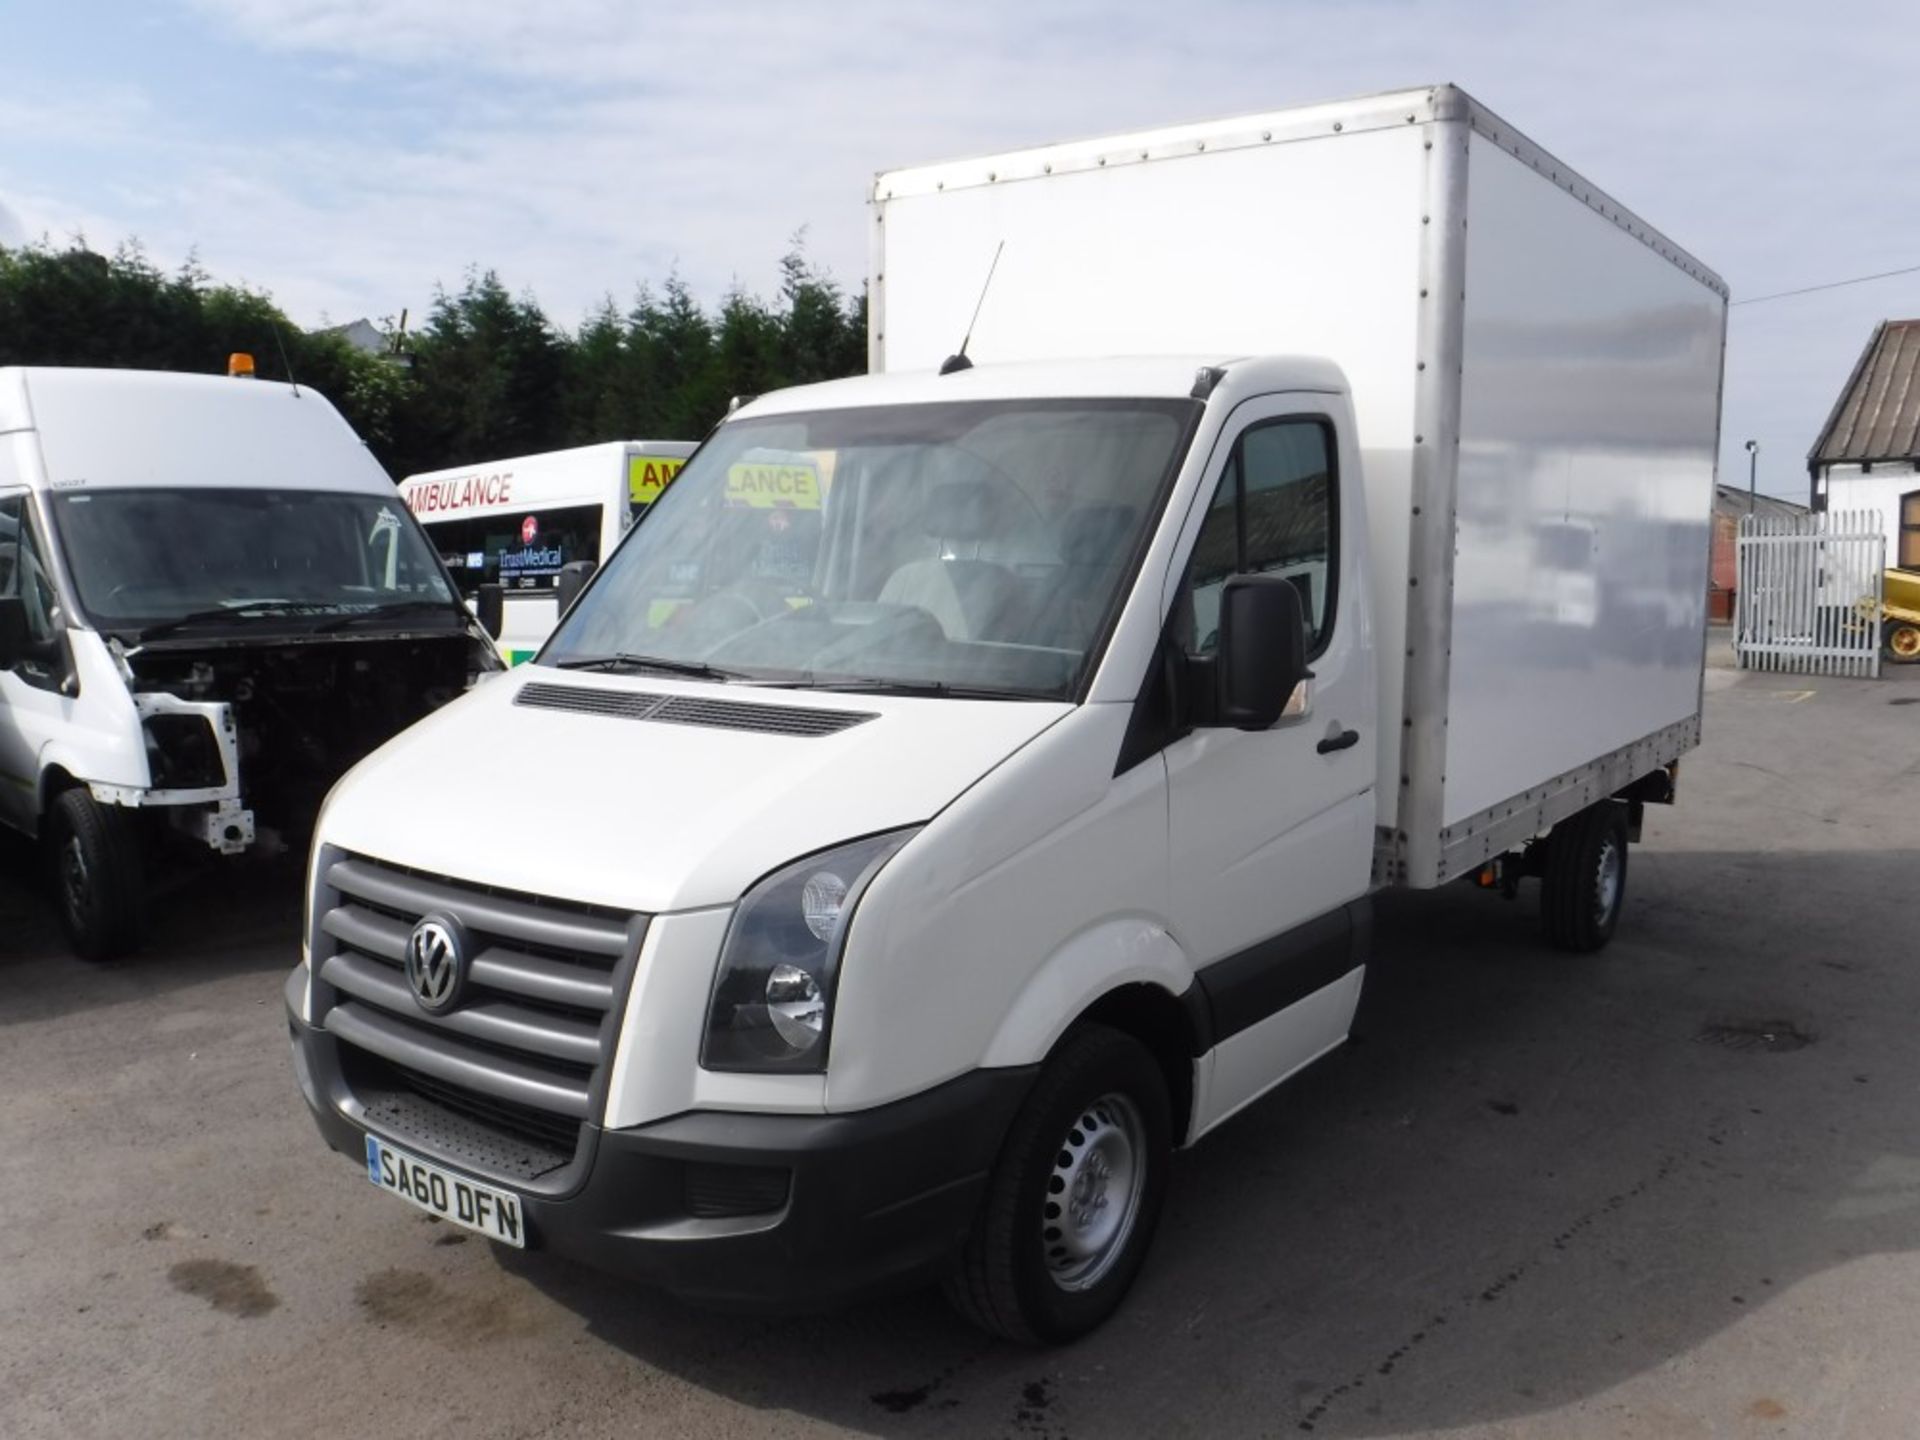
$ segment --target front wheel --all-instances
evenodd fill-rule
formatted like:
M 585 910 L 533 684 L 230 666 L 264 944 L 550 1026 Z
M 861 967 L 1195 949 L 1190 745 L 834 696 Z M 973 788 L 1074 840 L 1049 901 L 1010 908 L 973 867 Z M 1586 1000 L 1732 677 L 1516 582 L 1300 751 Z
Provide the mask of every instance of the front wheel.
M 1551 944 L 1563 950 L 1585 954 L 1603 948 L 1612 937 L 1626 898 L 1628 842 L 1627 806 L 1611 799 L 1590 807 L 1555 826 L 1547 840 L 1542 882 L 1542 918 Z
M 1892 663 L 1905 664 L 1920 662 L 1920 622 L 1892 619 L 1884 622 L 1882 633 L 1882 655 L 1885 660 Z
M 1154 1058 L 1136 1039 L 1104 1026 L 1089 1025 L 1071 1034 L 1048 1062 L 1009 1132 L 955 1275 L 947 1282 L 947 1297 L 966 1318 L 989 1332 L 1023 1343 L 1064 1343 L 1092 1331 L 1116 1309 L 1142 1265 L 1162 1208 L 1171 1167 L 1170 1106 L 1166 1082 Z
M 56 903 L 71 947 L 80 957 L 94 961 L 108 960 L 136 948 L 141 936 L 145 894 L 139 839 L 127 811 L 97 803 L 84 789 L 74 788 L 58 794 L 49 810 L 45 826 L 47 852 Z

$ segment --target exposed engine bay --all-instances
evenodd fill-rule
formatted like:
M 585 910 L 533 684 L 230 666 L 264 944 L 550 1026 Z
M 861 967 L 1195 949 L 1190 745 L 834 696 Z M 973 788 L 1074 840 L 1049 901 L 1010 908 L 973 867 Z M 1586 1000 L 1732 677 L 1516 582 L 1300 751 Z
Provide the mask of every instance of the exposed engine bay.
M 477 675 L 498 665 L 481 640 L 461 629 L 440 634 L 372 637 L 283 638 L 265 642 L 144 647 L 125 656 L 146 742 L 152 787 L 133 802 L 143 807 L 171 807 L 174 825 L 222 853 L 239 853 L 260 837 L 275 849 L 304 847 L 327 791 L 346 770 L 385 741 L 465 691 Z

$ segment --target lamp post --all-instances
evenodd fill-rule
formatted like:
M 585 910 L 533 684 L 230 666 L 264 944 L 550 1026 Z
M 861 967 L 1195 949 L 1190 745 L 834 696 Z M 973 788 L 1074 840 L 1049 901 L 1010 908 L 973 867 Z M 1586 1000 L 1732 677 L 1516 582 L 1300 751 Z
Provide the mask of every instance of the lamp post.
M 1749 514 L 1754 513 L 1756 502 L 1757 458 L 1760 448 L 1759 441 L 1749 438 L 1745 443 L 1745 448 L 1749 455 Z

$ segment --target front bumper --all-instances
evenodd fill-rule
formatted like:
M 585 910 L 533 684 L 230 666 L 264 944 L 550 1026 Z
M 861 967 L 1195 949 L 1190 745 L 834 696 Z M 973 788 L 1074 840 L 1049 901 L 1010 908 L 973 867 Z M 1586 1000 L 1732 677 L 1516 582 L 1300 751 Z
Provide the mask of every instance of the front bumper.
M 551 1251 L 705 1304 L 773 1313 L 818 1309 L 935 1280 L 947 1269 L 967 1233 L 1002 1141 L 1036 1071 L 1024 1068 L 977 1070 L 908 1099 L 866 1111 L 833 1115 L 691 1112 L 624 1131 L 588 1127 L 568 1191 L 548 1195 L 472 1170 L 475 1179 L 520 1195 L 529 1249 Z M 364 1166 L 364 1134 L 370 1129 L 400 1148 L 431 1155 L 405 1134 L 393 1134 L 348 1115 L 336 1038 L 289 1013 L 296 1074 L 318 1127 L 331 1147 Z M 693 1198 L 730 1168 L 750 1177 L 786 1170 L 785 1202 L 760 1213 L 713 1216 Z

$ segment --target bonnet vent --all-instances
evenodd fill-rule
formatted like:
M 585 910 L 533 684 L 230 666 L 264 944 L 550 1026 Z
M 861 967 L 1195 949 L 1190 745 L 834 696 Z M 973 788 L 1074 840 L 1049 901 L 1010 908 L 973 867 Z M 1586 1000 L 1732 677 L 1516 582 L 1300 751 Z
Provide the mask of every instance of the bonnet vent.
M 834 710 L 540 683 L 529 683 L 515 696 L 515 705 L 619 718 L 809 738 L 834 734 L 875 718 L 871 712 Z

